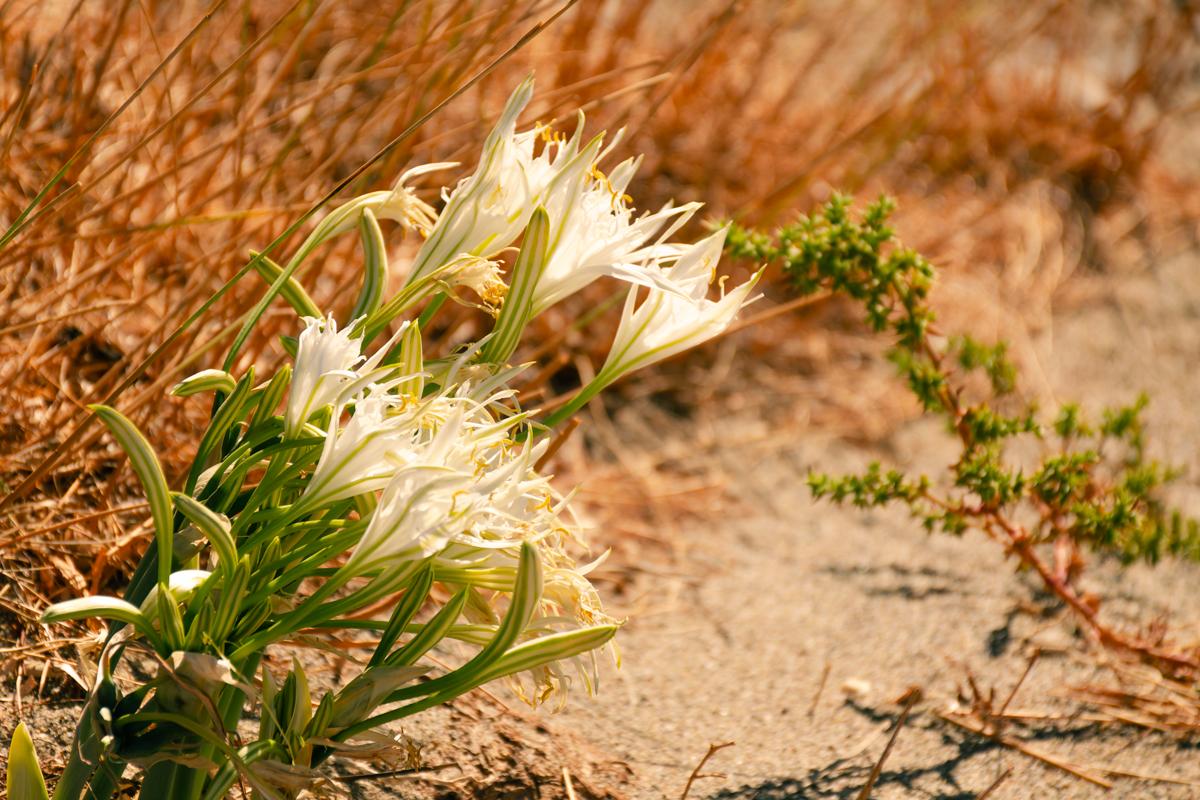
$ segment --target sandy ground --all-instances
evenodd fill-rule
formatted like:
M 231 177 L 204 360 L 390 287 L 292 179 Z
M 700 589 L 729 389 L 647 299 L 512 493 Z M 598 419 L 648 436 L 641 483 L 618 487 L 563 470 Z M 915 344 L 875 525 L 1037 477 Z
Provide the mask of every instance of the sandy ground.
M 802 482 L 809 470 L 852 470 L 879 456 L 816 430 L 770 428 L 757 410 L 708 409 L 685 421 L 645 401 L 622 408 L 615 421 L 631 458 L 647 444 L 681 454 L 676 466 L 686 471 L 690 460 L 722 475 L 732 513 L 709 522 L 680 520 L 681 553 L 652 558 L 618 602 L 636 610 L 619 637 L 624 663 L 619 672 L 606 665 L 601 694 L 590 699 L 577 692 L 561 715 L 525 713 L 502 688 L 497 702 L 475 694 L 408 724 L 407 732 L 426 744 L 428 764 L 456 762 L 465 768 L 438 774 L 449 782 L 371 781 L 350 785 L 351 797 L 562 797 L 562 766 L 569 768 L 581 797 L 677 798 L 709 743 L 737 742 L 714 756 L 704 770 L 725 775 L 698 780 L 690 796 L 786 799 L 857 796 L 900 711 L 896 701 L 911 685 L 923 691 L 878 781 L 873 798 L 973 799 L 1007 769 L 1014 771 L 992 798 L 1182 798 L 1200 795 L 1200 783 L 1192 786 L 1118 778 L 1111 792 L 953 727 L 936 714 L 954 705 L 970 671 L 980 686 L 1007 697 L 1035 647 L 1045 650 L 1009 707 L 1063 715 L 1080 708 L 1062 697 L 1064 687 L 1097 679 L 1094 657 L 1061 613 L 1038 617 L 1036 585 L 1015 572 L 998 547 L 981 536 L 928 536 L 899 511 L 864 514 L 813 503 Z M 1193 369 L 1200 346 L 1200 257 L 1188 254 L 1167 259 L 1150 272 L 1122 280 L 1078 278 L 1074 293 L 1087 299 L 1060 313 L 1035 343 L 1050 387 L 1060 399 L 1077 398 L 1090 407 L 1131 400 L 1143 389 L 1153 392 L 1152 429 L 1165 457 L 1195 466 L 1198 438 L 1193 398 L 1200 392 L 1200 373 Z M 1015 731 L 1032 746 L 1066 761 L 1109 765 L 1140 773 L 1200 781 L 1195 747 L 1154 732 L 1091 725 L 1068 717 Z M 1200 616 L 1200 565 L 1173 563 L 1128 568 L 1095 557 L 1087 580 L 1115 620 L 1146 620 L 1165 612 L 1183 640 L 1195 638 Z M 937 423 L 918 419 L 881 444 L 914 469 L 944 464 L 954 451 Z M 66 745 L 76 708 L 49 705 L 26 712 L 48 764 Z M 0 721 L 6 741 L 13 723 L 10 708 Z M 1195 500 L 1193 476 L 1179 499 Z
M 1055 691 L 1096 678 L 1090 657 L 1064 617 L 1038 618 L 1018 610 L 1037 594 L 1034 582 L 1017 575 L 999 548 L 980 534 L 928 536 L 901 513 L 856 513 L 813 504 L 802 481 L 810 469 L 836 471 L 860 466 L 873 455 L 811 431 L 794 437 L 769 429 L 752 415 L 715 415 L 698 423 L 723 444 L 714 451 L 730 493 L 748 512 L 715 525 L 686 528 L 692 574 L 661 579 L 651 611 L 631 619 L 620 639 L 625 663 L 594 700 L 576 702 L 552 721 L 627 760 L 637 775 L 635 797 L 676 797 L 710 742 L 737 742 L 714 757 L 704 770 L 726 773 L 693 787 L 696 796 L 763 798 L 855 797 L 887 740 L 881 734 L 899 716 L 896 700 L 912 685 L 925 693 L 900 737 L 872 797 L 973 798 L 1009 767 L 1014 773 L 992 797 L 1189 797 L 1200 795 L 1200 788 L 1119 778 L 1110 792 L 959 730 L 936 717 L 966 685 L 967 669 L 1004 699 L 1020 676 L 1033 646 L 1045 650 L 1010 707 L 1060 712 L 1072 708 Z M 1093 280 L 1108 288 L 1060 315 L 1036 342 L 1050 386 L 1060 400 L 1076 398 L 1091 407 L 1130 401 L 1143 389 L 1154 396 L 1149 418 L 1163 457 L 1193 467 L 1178 498 L 1195 512 L 1197 355 L 1200 350 L 1200 258 L 1188 253 L 1168 259 L 1151 272 L 1118 282 Z M 1102 596 L 1113 619 L 1144 621 L 1167 612 L 1182 641 L 1194 640 L 1200 616 L 1200 564 L 1164 563 L 1153 569 L 1094 558 L 1086 586 Z M 1126 770 L 1200 781 L 1195 749 L 1161 735 L 1063 722 L 1028 728 L 1029 744 L 1069 762 L 1112 765 Z M 888 442 L 891 453 L 920 453 L 921 464 L 947 463 L 946 436 L 927 419 L 907 425 Z M 627 410 L 620 426 L 632 444 L 672 430 L 664 446 L 686 447 L 696 432 L 644 407 Z M 848 692 L 854 684 L 871 687 L 856 696 Z

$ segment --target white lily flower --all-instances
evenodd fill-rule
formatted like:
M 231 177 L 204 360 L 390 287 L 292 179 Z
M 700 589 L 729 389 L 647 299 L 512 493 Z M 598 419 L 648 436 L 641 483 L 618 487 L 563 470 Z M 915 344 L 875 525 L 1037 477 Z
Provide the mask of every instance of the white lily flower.
M 392 190 L 373 192 L 358 197 L 330 212 L 317 226 L 298 251 L 305 254 L 328 240 L 356 227 L 364 210 L 369 209 L 377 219 L 391 219 L 401 224 L 405 229 L 416 230 L 427 237 L 437 223 L 437 212 L 429 205 L 416 196 L 414 190 L 405 185 L 408 180 L 424 174 L 457 166 L 457 162 L 438 162 L 417 167 L 405 172 Z
M 471 403 L 457 397 L 458 404 L 430 440 L 404 454 L 389 454 L 388 460 L 398 467 L 372 515 L 368 527 L 345 569 L 359 572 L 384 563 L 393 568 L 400 561 L 424 559 L 442 552 L 451 541 L 476 540 L 466 534 L 487 504 L 493 488 L 508 479 L 518 466 L 528 470 L 528 457 L 504 463 L 507 436 L 520 417 L 494 422 L 481 405 L 468 412 Z
M 653 287 L 644 301 L 635 307 L 637 293 L 631 292 L 627 298 L 616 337 L 603 368 L 587 390 L 591 395 L 626 373 L 649 365 L 707 341 L 725 330 L 746 302 L 749 293 L 761 275 L 761 270 L 748 281 L 714 302 L 706 298 L 728 229 L 724 228 L 685 250 L 664 276 L 682 293 L 669 293 Z
M 595 157 L 587 163 L 587 174 L 595 181 L 550 187 L 543 202 L 549 216 L 553 236 L 545 265 L 534 291 L 531 315 L 537 314 L 604 275 L 673 293 L 677 291 L 656 266 L 643 266 L 640 262 L 657 254 L 654 248 L 640 249 L 670 221 L 670 227 L 660 238 L 666 238 L 688 220 L 702 204 L 691 203 L 675 208 L 668 204 L 655 214 L 646 214 L 631 223 L 632 211 L 626 204 L 629 198 L 623 193 L 641 162 L 640 157 L 621 162 L 607 179 L 595 169 Z M 577 159 L 595 154 L 590 145 Z
M 484 303 L 486 310 L 494 316 L 503 302 L 508 288 L 500 277 L 500 263 L 482 257 L 461 254 L 432 274 L 436 281 L 450 287 L 464 286 L 475 292 Z
M 285 438 L 295 438 L 311 416 L 327 406 L 335 404 L 364 387 L 364 380 L 375 378 L 388 370 L 377 370 L 378 365 L 409 323 L 404 323 L 390 341 L 368 359 L 361 355 L 362 338 L 351 338 L 358 320 L 339 332 L 332 314 L 328 319 L 305 317 L 306 329 L 300 334 L 285 417 Z
M 401 398 L 386 398 L 378 396 L 369 396 L 356 402 L 354 415 L 344 429 L 339 431 L 336 424 L 330 425 L 318 464 L 297 505 L 298 509 L 315 509 L 332 502 L 385 488 L 397 469 L 387 456 L 395 458 L 411 453 L 416 449 L 421 435 L 418 410 L 391 415 L 387 413 L 393 402 L 404 402 Z M 343 411 L 340 402 L 334 408 L 334 423 Z
M 497 124 L 485 141 L 479 165 L 475 173 L 462 181 L 446 198 L 446 206 L 416 258 L 406 281 L 407 287 L 462 253 L 488 258 L 508 246 L 526 226 L 540 197 L 560 169 L 577 154 L 580 131 L 567 143 L 549 142 L 540 156 L 533 158 L 534 142 L 541 130 L 536 129 L 517 135 L 515 131 L 516 120 L 532 96 L 533 80 L 530 76 L 515 90 Z
M 373 513 L 367 529 L 344 568 L 347 574 L 360 573 L 382 564 L 394 566 L 403 561 L 419 560 L 436 554 L 444 548 L 451 534 L 469 525 L 472 508 L 471 476 L 442 467 L 419 466 L 400 470 L 392 479 Z

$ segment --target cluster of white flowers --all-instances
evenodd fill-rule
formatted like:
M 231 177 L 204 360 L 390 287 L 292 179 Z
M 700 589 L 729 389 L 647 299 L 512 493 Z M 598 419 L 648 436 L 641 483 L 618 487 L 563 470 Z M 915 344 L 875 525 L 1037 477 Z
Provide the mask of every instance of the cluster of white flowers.
M 88 597 L 55 604 L 42 615 L 45 623 L 100 616 L 130 627 L 113 648 L 136 636 L 160 658 L 162 674 L 126 704 L 104 668 L 97 685 L 113 703 L 109 720 L 123 737 L 104 736 L 107 758 L 126 763 L 153 754 L 142 793 L 173 797 L 224 796 L 240 774 L 264 796 L 293 795 L 319 777 L 312 770 L 335 751 L 350 755 L 379 750 L 378 728 L 501 678 L 532 705 L 567 695 L 565 664 L 573 663 L 589 694 L 597 685 L 596 655 L 618 632 L 587 576 L 605 557 L 581 565 L 569 554 L 582 539 L 565 498 L 539 472 L 555 427 L 619 377 L 705 341 L 725 330 L 748 298 L 758 275 L 714 301 L 707 298 L 725 237 L 724 229 L 691 246 L 667 241 L 699 208 L 689 204 L 635 217 L 625 193 L 641 159 L 620 162 L 605 177 L 603 134 L 584 143 L 582 114 L 570 140 L 541 127 L 517 134 L 516 121 L 532 95 L 532 79 L 518 87 L 486 142 L 478 169 L 445 195 L 440 215 L 405 184 L 412 177 L 454 165 L 434 164 L 408 171 L 392 190 L 360 196 L 325 216 L 283 268 L 256 255 L 252 264 L 301 315 L 304 329 L 287 346 L 295 361 L 257 387 L 253 368 L 240 377 L 208 369 L 176 386 L 178 396 L 217 391 L 214 412 L 182 491 L 170 492 L 157 457 L 135 426 L 112 408 L 94 407 L 125 450 L 145 487 L 155 526 L 155 548 L 139 567 L 126 598 Z M 509 384 L 522 367 L 509 365 L 530 319 L 605 275 L 630 285 L 613 348 L 597 376 L 548 416 L 521 409 Z M 312 632 L 365 628 L 379 632 L 379 643 L 359 676 L 312 707 L 310 688 L 298 662 L 279 687 L 261 662 L 269 647 Z M 297 267 L 324 242 L 357 228 L 363 238 L 364 283 L 347 325 L 325 315 L 294 277 Z M 445 295 L 492 313 L 494 330 L 449 356 L 425 361 L 421 329 L 437 311 Z M 378 220 L 389 219 L 426 237 L 398 293 L 388 299 L 388 247 Z M 258 741 L 241 748 L 226 741 L 226 728 L 202 730 L 207 709 L 234 709 L 255 693 L 262 708 Z M 430 668 L 415 663 L 447 637 L 479 648 L 466 662 L 420 684 L 412 683 Z M 99 762 L 73 758 L 60 785 L 77 797 Z M 519 252 L 505 285 L 498 256 L 519 241 Z M 387 622 L 368 619 L 383 601 L 395 605 Z M 81 721 L 75 749 L 91 735 L 89 713 Z M 200 759 L 193 733 L 212 751 Z M 249 679 L 262 667 L 261 690 Z M 404 748 L 384 737 L 384 749 Z
M 569 556 L 563 544 L 579 535 L 570 520 L 567 504 L 533 468 L 548 442 L 517 441 L 526 416 L 505 402 L 514 395 L 502 382 L 513 373 L 480 357 L 485 339 L 449 363 L 425 392 L 431 373 L 397 374 L 400 369 L 422 364 L 419 333 L 407 323 L 372 357 L 364 358 L 358 333 L 371 324 L 357 319 L 339 333 L 333 319 L 308 318 L 299 339 L 286 413 L 286 436 L 297 437 L 315 418 L 328 420 L 323 451 L 296 509 L 314 509 L 364 493 L 380 493 L 366 530 L 340 572 L 356 576 L 432 559 L 447 584 L 456 576 L 472 584 L 511 591 L 523 541 L 537 544 L 546 580 L 541 606 L 530 632 L 611 623 L 585 573 Z M 498 305 L 504 289 L 491 258 L 513 243 L 541 208 L 548 225 L 518 325 L 604 275 L 649 288 L 640 305 L 635 290 L 629 293 L 619 331 L 605 367 L 568 411 L 624 374 L 702 342 L 722 331 L 745 302 L 757 276 L 715 302 L 706 298 L 726 233 L 722 229 L 692 247 L 664 242 L 700 207 L 695 203 L 634 218 L 624 193 L 641 159 L 624 160 L 607 177 L 599 170 L 604 135 L 582 144 L 583 116 L 566 142 L 540 127 L 518 135 L 514 124 L 533 93 L 531 78 L 517 89 L 487 141 L 477 171 L 444 195 L 445 208 L 435 222 L 427 209 L 415 223 L 386 204 L 403 197 L 403 210 L 416 207 L 407 189 L 358 199 L 331 213 L 318 230 L 349 230 L 363 209 L 386 214 L 428 234 L 404 282 L 407 290 L 437 280 L 446 288 L 468 285 L 491 307 Z M 567 684 L 557 664 L 535 670 L 534 703 Z M 382 357 L 407 330 L 397 366 L 380 366 Z M 494 611 L 467 606 L 481 624 L 496 624 Z M 540 156 L 533 156 L 537 138 L 546 141 Z M 395 391 L 416 381 L 419 391 Z M 595 674 L 583 676 L 590 691 Z
M 408 374 L 380 380 L 395 368 L 378 368 L 379 354 L 355 369 L 361 360 L 356 343 L 329 320 L 310 319 L 300 338 L 288 407 L 288 431 L 314 430 L 313 416 L 329 415 L 323 450 L 303 493 L 293 508 L 298 513 L 366 493 L 380 493 L 364 533 L 341 570 L 343 579 L 397 570 L 432 558 L 444 583 L 463 582 L 511 592 L 523 542 L 537 544 L 545 579 L 543 601 L 529 634 L 613 622 L 603 612 L 598 595 L 566 552 L 565 543 L 578 534 L 575 525 L 561 521 L 568 504 L 533 467 L 549 442 L 517 444 L 515 433 L 528 416 L 505 405 L 514 391 L 459 379 L 477 348 L 460 355 L 442 377 L 443 385 L 427 397 L 392 391 L 399 384 L 414 378 Z M 568 683 L 556 664 L 536 671 L 539 700 Z M 495 625 L 490 610 L 474 622 Z M 338 425 L 348 405 L 354 413 L 344 425 Z M 581 671 L 590 691 L 594 679 L 594 665 L 590 675 Z

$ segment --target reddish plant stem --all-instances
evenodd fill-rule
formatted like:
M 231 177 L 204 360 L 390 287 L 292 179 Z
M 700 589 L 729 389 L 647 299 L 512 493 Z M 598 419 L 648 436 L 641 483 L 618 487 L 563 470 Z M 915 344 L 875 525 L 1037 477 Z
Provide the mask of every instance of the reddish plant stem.
M 1074 611 L 1101 644 L 1115 650 L 1126 652 L 1151 665 L 1165 670 L 1174 676 L 1186 675 L 1193 678 L 1200 676 L 1200 656 L 1169 651 L 1131 638 L 1113 630 L 1099 620 L 1097 610 L 1084 601 L 1069 581 L 1069 577 L 1052 568 L 1036 551 L 1033 538 L 1026 529 L 1010 521 L 995 508 L 967 509 L 960 505 L 960 510 L 985 519 L 984 530 L 999 541 L 1025 565 L 1036 572 L 1050 592 Z M 958 393 L 950 387 L 948 379 L 945 386 L 936 396 L 953 421 L 953 427 L 965 449 L 975 446 L 966 422 L 966 413 L 961 407 Z M 922 348 L 936 368 L 948 377 L 943 367 L 943 357 L 926 336 L 922 341 Z M 948 510 L 950 505 L 927 497 Z

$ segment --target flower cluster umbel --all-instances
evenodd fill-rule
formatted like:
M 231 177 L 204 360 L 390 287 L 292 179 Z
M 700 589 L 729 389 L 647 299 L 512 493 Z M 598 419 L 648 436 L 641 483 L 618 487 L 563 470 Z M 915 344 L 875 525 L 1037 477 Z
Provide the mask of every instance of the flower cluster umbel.
M 584 142 L 582 114 L 569 140 L 541 127 L 517 134 L 515 122 L 532 95 L 532 79 L 518 87 L 486 142 L 476 171 L 445 193 L 440 215 L 404 184 L 413 176 L 454 166 L 437 163 L 408 172 L 391 191 L 364 194 L 328 214 L 283 267 L 256 253 L 251 264 L 299 314 L 298 337 L 283 341 L 293 361 L 262 383 L 254 375 L 207 369 L 175 387 L 177 396 L 216 392 L 212 419 L 181 492 L 169 491 L 156 455 L 133 425 L 112 408 L 95 409 L 130 456 L 150 501 L 156 536 L 124 599 L 93 597 L 56 604 L 43 615 L 46 623 L 97 616 L 115 621 L 98 664 L 98 678 L 56 797 L 111 798 L 128 764 L 144 766 L 143 797 L 220 798 L 240 779 L 264 797 L 291 798 L 323 781 L 317 769 L 332 754 L 363 758 L 391 755 L 412 767 L 412 747 L 376 729 L 500 678 L 535 706 L 556 696 L 560 708 L 574 674 L 590 693 L 597 687 L 596 656 L 618 629 L 586 575 L 603 557 L 581 566 L 567 551 L 583 544 L 567 503 L 538 471 L 555 425 L 620 376 L 716 336 L 730 324 L 759 276 L 713 301 L 707 297 L 725 236 L 724 229 L 691 246 L 667 241 L 699 206 L 691 204 L 634 217 L 624 192 L 640 160 L 620 162 L 604 176 L 604 135 Z M 570 403 L 547 417 L 521 408 L 508 384 L 522 368 L 509 363 L 531 318 L 604 275 L 633 284 L 611 354 L 601 371 Z M 317 307 L 293 274 L 322 243 L 356 229 L 363 239 L 363 289 L 344 324 Z M 280 681 L 261 660 L 280 641 L 354 645 L 356 630 L 378 637 L 361 673 L 340 690 L 314 698 L 299 662 Z M 441 357 L 426 359 L 420 328 L 446 298 L 487 309 L 496 318 L 492 332 Z M 387 296 L 391 270 L 381 218 L 426 237 L 396 293 Z M 162 665 L 156 678 L 130 691 L 113 682 L 114 666 L 129 648 L 144 651 Z M 247 699 L 260 708 L 259 739 L 247 744 L 233 736 Z M 447 638 L 467 645 L 431 678 L 425 656 Z M 505 284 L 496 256 L 519 241 L 519 254 Z

